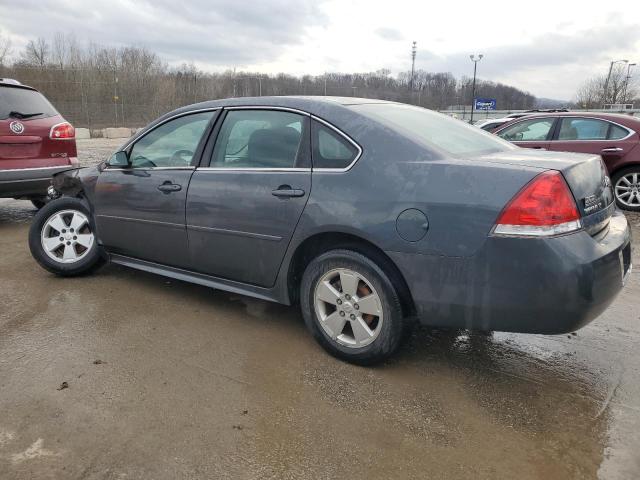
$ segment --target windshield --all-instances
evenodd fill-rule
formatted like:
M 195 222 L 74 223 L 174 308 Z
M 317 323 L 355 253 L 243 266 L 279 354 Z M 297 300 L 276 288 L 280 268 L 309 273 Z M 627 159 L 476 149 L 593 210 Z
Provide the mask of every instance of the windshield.
M 464 156 L 479 155 L 510 150 L 518 148 L 507 142 L 478 128 L 456 119 L 423 108 L 400 104 L 379 104 L 364 104 L 351 106 L 351 108 L 368 117 L 432 149 L 454 156 Z
M 54 107 L 39 92 L 28 89 L 12 87 L 0 86 L 0 120 L 4 120 L 10 118 L 12 112 L 18 112 L 13 115 L 16 119 L 24 119 L 50 117 L 58 114 Z M 20 114 L 24 114 L 23 118 Z

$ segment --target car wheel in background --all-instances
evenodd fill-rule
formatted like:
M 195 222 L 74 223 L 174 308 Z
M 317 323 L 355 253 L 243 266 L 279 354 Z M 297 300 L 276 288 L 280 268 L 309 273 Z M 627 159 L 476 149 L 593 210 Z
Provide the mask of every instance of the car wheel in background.
M 62 276 L 73 276 L 88 273 L 105 262 L 94 234 L 94 226 L 89 210 L 81 199 L 67 197 L 62 197 L 46 204 L 35 216 L 29 231 L 29 245 L 32 255 L 41 266 L 52 273 Z
M 351 250 L 334 250 L 325 253 L 312 260 L 305 270 L 300 287 L 301 308 L 307 327 L 326 351 L 339 358 L 356 364 L 367 365 L 382 361 L 394 353 L 401 343 L 405 326 L 399 297 L 389 278 L 377 264 L 367 257 Z
M 635 211 L 640 211 L 640 166 L 634 166 L 617 171 L 613 176 L 612 181 L 616 202 L 619 207 L 626 210 Z

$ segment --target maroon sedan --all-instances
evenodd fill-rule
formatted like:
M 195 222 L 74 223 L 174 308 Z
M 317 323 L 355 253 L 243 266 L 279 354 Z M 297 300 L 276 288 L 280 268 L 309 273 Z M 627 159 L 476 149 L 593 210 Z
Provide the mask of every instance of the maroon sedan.
M 640 136 L 640 119 L 626 115 L 599 113 L 574 112 L 538 114 L 517 119 L 502 126 L 496 130 L 495 134 L 522 147 L 558 151 L 600 154 L 605 162 L 611 178 L 618 207 L 629 210 L 640 211 Z
M 72 168 L 78 164 L 74 129 L 41 93 L 14 80 L 0 78 L 0 198 L 15 198 L 31 200 L 34 205 L 39 208 L 43 206 L 47 199 L 47 189 L 53 174 Z

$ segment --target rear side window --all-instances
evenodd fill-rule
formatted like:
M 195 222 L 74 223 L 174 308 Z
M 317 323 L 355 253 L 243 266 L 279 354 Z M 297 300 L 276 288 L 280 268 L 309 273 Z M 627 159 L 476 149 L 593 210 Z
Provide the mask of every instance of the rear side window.
M 391 129 L 424 145 L 428 148 L 445 154 L 459 156 L 470 156 L 510 150 L 518 148 L 476 127 L 459 120 L 423 108 L 406 105 L 387 103 L 372 103 L 350 106 L 351 109 Z
M 608 139 L 614 140 L 618 140 L 624 138 L 628 136 L 630 132 L 624 128 L 614 124 L 611 124 L 611 127 L 609 132 Z
M 305 126 L 307 120 L 305 116 L 285 111 L 267 110 L 232 110 L 227 113 L 217 138 L 210 166 L 218 168 L 240 168 L 247 169 L 270 168 L 292 168 L 300 166 L 299 159 L 304 160 L 304 132 L 308 131 Z
M 312 132 L 313 146 L 313 152 L 312 156 L 314 169 L 331 168 L 343 169 L 349 166 L 356 158 L 360 150 L 342 135 L 330 128 L 314 120 Z
M 29 89 L 12 87 L 0 86 L 0 120 L 9 119 L 12 116 L 17 119 L 24 118 L 25 120 L 29 118 L 43 118 L 57 115 L 59 114 L 43 95 L 38 92 Z M 22 118 L 20 114 L 25 115 Z
M 606 140 L 610 123 L 602 120 L 585 118 L 562 118 L 558 136 L 558 140 Z
M 507 128 L 499 133 L 498 135 L 502 138 L 509 141 L 545 141 L 554 123 L 554 118 L 545 118 L 543 119 L 532 119 L 519 122 Z

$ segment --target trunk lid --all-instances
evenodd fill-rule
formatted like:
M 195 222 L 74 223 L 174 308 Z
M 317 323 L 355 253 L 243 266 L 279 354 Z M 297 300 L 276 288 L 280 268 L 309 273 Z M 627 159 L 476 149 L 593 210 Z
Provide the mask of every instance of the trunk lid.
M 615 209 L 614 198 L 610 180 L 600 155 L 595 155 L 559 152 L 538 151 L 522 149 L 496 153 L 480 157 L 484 161 L 495 163 L 527 166 L 547 170 L 556 170 L 561 172 L 574 196 L 578 208 L 582 217 L 583 226 L 590 234 L 595 235 L 607 226 L 610 218 Z

